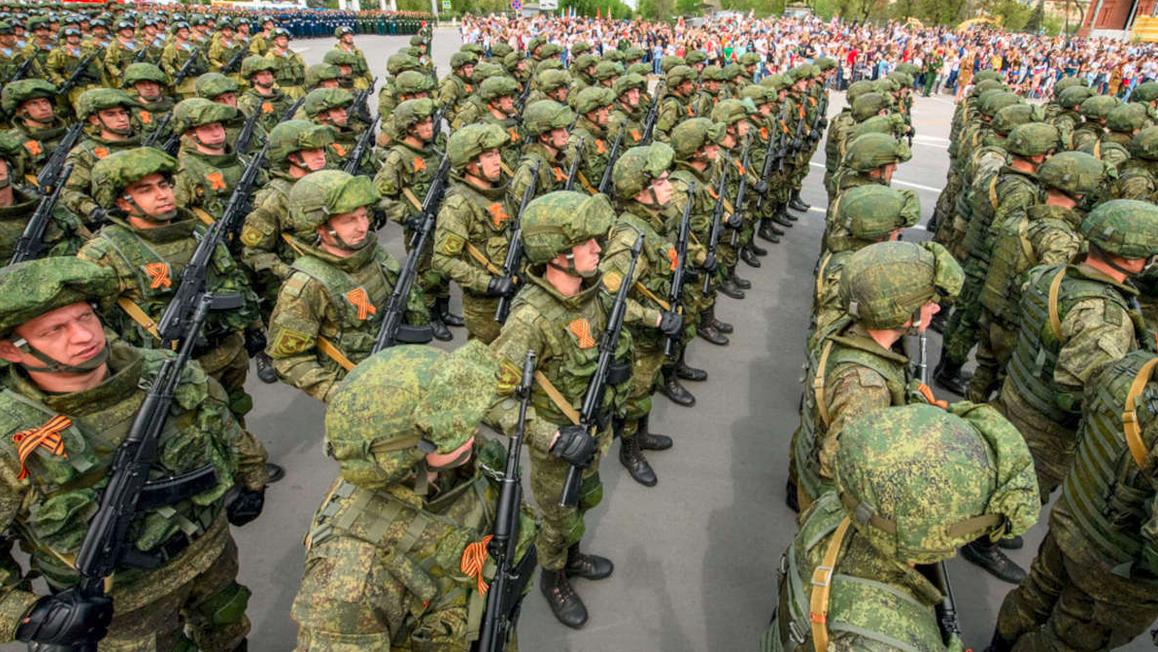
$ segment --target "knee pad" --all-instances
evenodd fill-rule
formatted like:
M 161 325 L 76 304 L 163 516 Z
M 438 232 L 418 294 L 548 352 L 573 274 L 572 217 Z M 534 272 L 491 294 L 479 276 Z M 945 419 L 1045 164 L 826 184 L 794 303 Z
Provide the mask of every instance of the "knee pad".
M 228 586 L 213 595 L 196 607 L 198 612 L 214 625 L 230 625 L 239 623 L 243 621 L 251 592 L 248 588 L 236 582 L 231 582 Z

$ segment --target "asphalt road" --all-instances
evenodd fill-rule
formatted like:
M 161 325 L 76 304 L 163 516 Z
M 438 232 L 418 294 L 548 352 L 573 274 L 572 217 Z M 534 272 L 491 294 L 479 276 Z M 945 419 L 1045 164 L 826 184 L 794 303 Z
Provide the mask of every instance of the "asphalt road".
M 824 202 L 822 150 L 805 184 L 803 196 L 813 206 L 756 270 L 742 266 L 741 274 L 754 282 L 746 300 L 719 299 L 719 316 L 737 327 L 729 346 L 720 348 L 698 340 L 689 350 L 689 360 L 711 374 L 706 383 L 688 384 L 699 401 L 693 409 L 678 407 L 657 396 L 651 427 L 676 438 L 673 450 L 649 455 L 661 481 L 651 490 L 633 482 L 618 463 L 615 449 L 602 467 L 606 499 L 588 518 L 584 549 L 608 556 L 617 564 L 613 576 L 601 582 L 577 581 L 577 589 L 590 610 L 590 621 L 582 631 L 570 631 L 555 621 L 536 587 L 526 601 L 519 631 L 522 650 L 626 651 L 727 651 L 753 649 L 770 615 L 776 593 L 776 565 L 795 532 L 795 520 L 783 501 L 789 436 L 798 422 L 797 410 L 813 269 L 819 249 Z M 322 451 L 322 404 L 285 385 L 262 385 L 252 373 L 249 386 L 256 406 L 247 423 L 268 448 L 272 459 L 288 468 L 287 478 L 269 490 L 265 514 L 256 522 L 234 532 L 241 550 L 241 580 L 252 589 L 250 649 L 262 652 L 291 650 L 298 630 L 288 614 L 302 574 L 303 540 L 313 512 L 338 471 Z M 917 191 L 926 219 L 930 216 L 947 169 L 947 139 L 953 106 L 951 97 L 919 98 L 913 111 L 917 130 L 913 160 L 901 166 L 893 184 Z M 1001 599 L 1009 588 L 958 558 L 948 562 L 967 645 L 979 649 L 987 644 Z M 404 37 L 358 37 L 376 74 L 385 76 L 385 59 L 407 43 Z M 442 72 L 458 43 L 457 31 L 437 31 L 433 50 Z M 1027 566 L 1045 529 L 1039 523 L 1013 557 Z M 308 63 L 320 62 L 331 40 L 296 41 Z M 391 224 L 382 235 L 391 251 L 400 251 L 399 230 Z M 929 359 L 936 361 L 940 342 L 932 336 Z M 843 107 L 843 95 L 833 96 L 831 112 Z M 453 347 L 465 341 L 465 330 L 456 329 Z M 905 238 L 924 239 L 924 230 L 913 229 Z

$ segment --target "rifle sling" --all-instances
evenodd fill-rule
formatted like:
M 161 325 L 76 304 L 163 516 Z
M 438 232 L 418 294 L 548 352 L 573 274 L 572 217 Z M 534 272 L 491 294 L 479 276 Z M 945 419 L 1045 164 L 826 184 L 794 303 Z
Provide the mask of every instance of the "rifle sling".
M 542 388 L 550 400 L 567 418 L 574 425 L 580 425 L 580 415 L 559 391 L 541 371 L 536 370 L 534 373 L 534 379 Z
M 809 617 L 813 646 L 816 652 L 827 652 L 829 645 L 829 635 L 827 623 L 828 608 L 835 565 L 847 533 L 851 525 L 851 517 L 845 516 L 830 539 L 820 563 L 814 570 L 811 581 L 812 587 L 809 608 Z
M 659 305 L 663 310 L 668 311 L 672 309 L 669 303 L 658 296 L 641 283 L 639 281 L 635 281 L 633 285 L 634 289 L 647 298 Z
M 491 274 L 495 276 L 504 276 L 503 271 L 492 263 L 485 255 L 482 251 L 477 248 L 473 243 L 465 242 L 465 248 L 468 254 L 477 262 L 484 267 Z
M 316 345 L 318 350 L 338 364 L 348 372 L 354 369 L 356 365 L 332 342 L 327 338 L 323 336 L 318 336 Z
M 500 162 L 500 168 L 502 172 L 508 176 L 508 178 L 514 178 L 514 173 L 508 165 L 504 162 Z
M 136 303 L 125 297 L 119 297 L 117 301 L 118 306 L 136 322 L 157 340 L 161 339 L 156 322 Z
M 216 220 L 208 213 L 203 208 L 195 207 L 190 209 L 199 220 L 203 222 L 207 226 L 212 226 Z
M 599 191 L 594 187 L 590 183 L 585 176 L 582 171 L 577 171 L 576 177 L 585 190 L 587 190 L 591 195 L 599 194 Z
M 422 212 L 422 204 L 414 194 L 409 188 L 402 188 L 402 194 L 412 205 L 417 211 Z

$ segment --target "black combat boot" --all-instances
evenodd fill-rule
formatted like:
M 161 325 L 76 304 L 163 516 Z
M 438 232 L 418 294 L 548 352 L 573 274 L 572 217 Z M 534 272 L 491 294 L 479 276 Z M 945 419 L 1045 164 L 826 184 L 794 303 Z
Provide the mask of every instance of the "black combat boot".
M 721 333 L 726 334 L 730 334 L 734 332 L 734 328 L 732 324 L 720 320 L 716 317 L 714 305 L 710 310 L 710 321 L 714 328 L 715 328 Z
M 685 358 L 685 352 L 681 352 L 675 366 L 675 373 L 678 378 L 685 380 L 696 382 L 701 382 L 707 380 L 708 375 L 705 370 L 693 367 L 687 364 Z
M 1017 536 L 1002 538 L 997 543 L 1000 548 L 1010 550 L 1017 550 L 1024 547 L 1024 540 L 1022 536 L 1018 535 Z
M 695 405 L 696 399 L 679 381 L 675 372 L 669 367 L 663 369 L 663 376 L 664 380 L 659 389 L 660 393 L 676 404 L 687 407 L 691 407 Z
M 783 232 L 775 228 L 773 224 L 773 220 L 771 218 L 762 220 L 756 234 L 761 238 L 774 244 L 778 244 L 780 241 L 780 235 L 783 235 Z
M 649 427 L 650 413 L 641 418 L 638 424 L 635 438 L 639 440 L 640 449 L 660 451 L 670 449 L 673 445 L 673 441 L 671 437 L 662 434 L 650 432 Z
M 752 283 L 748 280 L 741 277 L 736 273 L 736 269 L 734 266 L 730 271 L 730 276 L 736 286 L 742 290 L 750 289 L 752 287 Z
M 254 358 L 257 371 L 257 375 L 263 383 L 270 384 L 277 382 L 278 378 L 271 359 L 268 354 L 263 351 L 257 354 Z
M 773 214 L 772 221 L 775 224 L 790 228 L 794 226 L 793 222 L 790 218 L 790 216 L 783 207 L 782 207 Z M 776 228 L 776 230 L 782 236 L 785 232 Z
M 637 482 L 647 487 L 654 487 L 658 481 L 656 474 L 641 450 L 639 432 L 634 435 L 626 438 L 620 437 L 620 444 L 619 459 L 621 463 L 627 470 L 630 476 Z
M 953 363 L 946 358 L 942 356 L 935 369 L 933 377 L 936 383 L 942 387 L 960 396 L 964 396 L 968 385 L 969 377 L 961 372 L 962 365 Z
M 446 326 L 455 327 L 462 327 L 466 325 L 463 317 L 453 314 L 450 310 L 450 298 L 441 298 L 436 300 L 436 310 L 441 320 Z
M 748 265 L 754 268 L 759 268 L 763 265 L 756 254 L 748 247 L 743 247 L 740 252 L 740 258 Z
M 761 246 L 756 242 L 755 238 L 753 238 L 746 246 L 754 255 L 762 257 L 768 255 L 769 251 Z
M 793 210 L 803 212 L 807 211 L 812 207 L 801 200 L 799 191 L 795 191 L 792 195 L 788 206 Z
M 268 462 L 265 465 L 268 477 L 268 483 L 272 484 L 277 482 L 284 478 L 286 474 L 284 467 L 274 463 Z
M 431 326 L 433 338 L 439 341 L 451 341 L 453 336 L 446 324 L 440 319 L 436 310 L 431 313 L 429 324 Z
M 961 548 L 962 557 L 985 570 L 998 579 L 1013 584 L 1019 584 L 1026 576 L 1026 571 L 1004 554 L 996 544 L 986 540 L 974 540 Z
M 707 311 L 701 315 L 701 321 L 697 329 L 697 335 L 708 342 L 721 346 L 729 344 L 729 339 L 721 333 L 713 323 L 714 318 L 711 311 Z
M 744 299 L 746 295 L 744 293 L 735 283 L 733 278 L 730 274 L 724 278 L 718 289 L 721 293 L 728 297 L 738 300 Z
M 588 614 L 585 606 L 570 584 L 565 570 L 551 571 L 544 568 L 541 573 L 540 582 L 541 591 L 555 616 L 562 624 L 575 629 L 581 628 L 588 621 Z
M 564 570 L 567 577 L 578 577 L 589 580 L 600 580 L 610 576 L 614 568 L 613 564 L 609 559 L 599 556 L 580 553 L 579 544 L 575 543 L 568 548 L 566 565 Z

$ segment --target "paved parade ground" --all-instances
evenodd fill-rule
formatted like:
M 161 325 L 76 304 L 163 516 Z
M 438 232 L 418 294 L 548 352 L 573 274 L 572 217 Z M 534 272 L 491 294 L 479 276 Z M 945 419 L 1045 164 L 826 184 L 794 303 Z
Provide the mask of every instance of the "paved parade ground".
M 699 402 L 693 409 L 679 407 L 656 395 L 652 429 L 675 437 L 673 450 L 648 454 L 661 481 L 651 490 L 631 481 L 618 462 L 616 447 L 601 467 L 606 499 L 589 517 L 584 549 L 610 557 L 617 565 L 612 578 L 599 582 L 579 581 L 575 586 L 590 610 L 590 623 L 578 632 L 556 623 L 536 586 L 526 601 L 519 631 L 521 650 L 629 651 L 752 650 L 768 620 L 776 595 L 776 565 L 795 531 L 794 514 L 783 504 L 789 438 L 796 424 L 813 269 L 819 249 L 824 204 L 822 143 L 802 193 L 813 208 L 755 270 L 742 264 L 738 271 L 754 283 L 745 301 L 719 298 L 719 317 L 736 325 L 730 346 L 718 348 L 698 339 L 689 349 L 689 362 L 710 372 L 707 383 L 687 383 Z M 314 510 L 337 473 L 337 464 L 325 457 L 322 444 L 322 404 L 285 385 L 263 385 L 252 373 L 249 385 L 256 407 L 247 425 L 267 445 L 272 460 L 286 466 L 288 477 L 268 491 L 265 516 L 235 533 L 241 552 L 241 581 L 252 589 L 250 650 L 283 651 L 293 648 L 297 628 L 288 615 L 302 572 L 302 541 Z M 914 157 L 898 171 L 893 185 L 917 191 L 927 221 L 945 177 L 952 97 L 916 98 Z M 958 558 L 948 562 L 967 647 L 985 647 L 1002 598 L 1009 588 Z M 360 36 L 356 39 L 377 75 L 385 75 L 385 62 L 408 38 Z M 459 44 L 456 30 L 436 30 L 433 51 L 442 75 Z M 309 64 L 320 62 L 332 40 L 294 42 Z M 1010 555 L 1027 566 L 1046 527 L 1041 523 L 1027 537 L 1027 547 Z M 381 235 L 393 253 L 400 254 L 399 228 L 391 223 Z M 936 334 L 930 338 L 930 368 L 940 350 Z M 831 113 L 843 106 L 843 94 L 832 95 Z M 466 329 L 454 329 L 456 347 L 465 341 Z M 906 232 L 906 239 L 924 239 L 923 230 Z M 1133 649 L 1150 648 L 1148 636 Z

